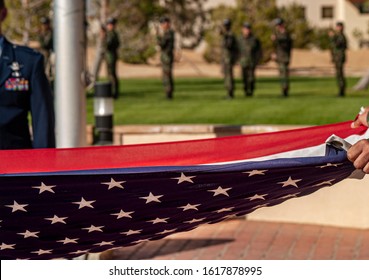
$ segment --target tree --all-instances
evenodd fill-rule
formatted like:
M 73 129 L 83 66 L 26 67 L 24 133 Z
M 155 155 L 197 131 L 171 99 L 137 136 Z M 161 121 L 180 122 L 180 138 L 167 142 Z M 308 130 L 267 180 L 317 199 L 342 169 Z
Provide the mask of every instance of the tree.
M 305 14 L 305 8 L 302 6 L 294 3 L 294 4 L 280 8 L 278 12 L 278 16 L 284 19 L 286 23 L 286 25 L 290 31 L 293 37 L 294 42 L 293 44 L 295 48 L 308 48 L 314 45 L 314 30 L 309 24 L 306 19 Z
M 118 20 L 117 27 L 121 42 L 120 57 L 123 61 L 130 63 L 146 63 L 149 58 L 155 54 L 155 42 L 153 37 L 150 33 L 149 24 L 151 20 L 160 11 L 164 9 L 159 6 L 159 0 L 150 1 L 148 0 L 96 0 L 91 3 L 92 7 L 91 11 L 95 11 L 95 14 L 90 15 L 90 21 L 97 20 L 101 26 L 106 22 L 106 17 L 114 17 Z M 98 34 L 94 35 L 98 38 Z
M 208 45 L 204 55 L 204 58 L 209 62 L 219 62 L 221 57 L 221 41 L 220 30 L 222 23 L 225 18 L 229 18 L 233 21 L 232 29 L 236 34 L 240 34 L 243 22 L 248 22 L 252 24 L 254 32 L 260 39 L 263 45 L 264 60 L 270 56 L 272 49 L 272 43 L 270 39 L 272 34 L 271 23 L 273 19 L 277 17 L 277 9 L 275 4 L 275 0 L 237 0 L 236 7 L 232 7 L 220 6 L 213 9 L 210 13 L 211 24 L 205 35 L 205 39 Z
M 130 63 L 147 63 L 148 59 L 156 54 L 156 40 L 153 26 L 157 25 L 162 15 L 168 15 L 172 19 L 174 28 L 179 36 L 179 40 L 181 47 L 190 48 L 196 47 L 202 40 L 206 21 L 206 16 L 202 5 L 208 0 L 116 0 L 109 0 L 108 7 L 105 9 L 107 0 L 95 0 L 92 4 L 96 13 L 93 18 L 98 18 L 99 22 L 104 22 L 102 14 L 97 12 L 103 10 L 107 9 L 107 16 L 111 16 L 118 19 L 117 27 L 122 44 L 120 52 L 120 58 L 124 61 Z
M 204 55 L 205 60 L 209 62 L 215 62 L 219 63 L 221 58 L 221 31 L 222 23 L 225 18 L 230 18 L 235 19 L 237 15 L 237 10 L 231 7 L 222 5 L 210 11 L 210 22 L 207 29 L 205 33 L 205 41 L 207 45 Z M 232 26 L 235 28 L 235 25 Z
M 17 41 L 21 41 L 25 44 L 28 45 L 31 40 L 37 39 L 39 33 L 40 23 L 40 18 L 44 16 L 51 16 L 51 10 L 52 0 L 39 0 L 35 1 L 25 0 L 18 0 L 14 1 L 7 1 L 7 7 L 10 15 L 7 19 L 5 23 L 5 35 L 11 39 Z
M 192 49 L 198 46 L 201 42 L 203 38 L 207 20 L 206 15 L 204 8 L 204 3 L 208 0 L 164 0 L 164 12 L 172 19 L 174 28 L 180 36 L 181 40 L 180 45 L 184 48 L 188 48 Z
M 263 62 L 268 61 L 273 50 L 273 44 L 271 38 L 273 27 L 272 23 L 275 18 L 280 17 L 284 19 L 287 27 L 292 34 L 294 41 L 294 47 L 299 48 L 308 48 L 314 41 L 314 29 L 310 27 L 305 18 L 304 10 L 303 6 L 293 4 L 286 7 L 278 8 L 274 0 L 238 0 L 235 8 L 222 6 L 212 9 L 210 17 L 212 24 L 206 33 L 205 38 L 208 45 L 207 49 L 204 55 L 205 59 L 210 62 L 219 62 L 221 50 L 220 49 L 220 38 L 218 30 L 220 25 L 225 18 L 231 18 L 233 22 L 233 30 L 236 34 L 240 34 L 242 23 L 246 21 L 252 24 L 254 32 L 262 42 L 263 50 Z
M 358 91 L 368 89 L 369 85 L 369 69 L 357 83 L 354 87 L 354 90 Z M 368 28 L 366 33 L 369 34 L 369 21 L 368 24 Z

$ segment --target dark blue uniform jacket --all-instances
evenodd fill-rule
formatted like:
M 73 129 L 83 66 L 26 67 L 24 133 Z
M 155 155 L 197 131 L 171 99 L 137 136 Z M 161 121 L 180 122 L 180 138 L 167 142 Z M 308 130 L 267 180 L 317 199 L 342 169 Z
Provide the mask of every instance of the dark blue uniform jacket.
M 54 113 L 52 97 L 50 86 L 44 71 L 43 56 L 39 53 L 29 48 L 12 44 L 4 38 L 3 46 L 0 61 L 0 149 L 54 148 L 55 146 L 54 123 Z M 33 139 L 31 139 L 29 125 L 29 113 L 31 111 Z

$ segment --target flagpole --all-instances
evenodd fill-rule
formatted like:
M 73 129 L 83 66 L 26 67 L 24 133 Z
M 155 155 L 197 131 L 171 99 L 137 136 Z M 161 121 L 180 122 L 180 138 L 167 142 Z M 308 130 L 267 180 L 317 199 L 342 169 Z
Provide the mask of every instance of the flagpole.
M 82 146 L 86 145 L 86 100 L 84 91 L 85 85 L 83 72 L 84 74 L 85 38 L 84 33 L 85 5 L 84 1 L 75 1 L 55 0 L 54 5 L 55 20 L 54 47 L 56 55 L 55 98 L 56 126 L 56 139 L 58 148 L 68 148 Z

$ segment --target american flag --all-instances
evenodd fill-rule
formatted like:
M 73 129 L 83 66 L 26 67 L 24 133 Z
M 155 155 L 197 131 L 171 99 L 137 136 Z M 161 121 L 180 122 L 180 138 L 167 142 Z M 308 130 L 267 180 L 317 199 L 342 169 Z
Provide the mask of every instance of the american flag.
M 308 195 L 324 187 L 330 187 L 349 176 L 355 169 L 347 160 L 345 151 L 324 144 L 324 140 L 332 131 L 346 139 L 363 137 L 364 129 L 351 130 L 348 123 L 284 132 L 219 139 L 186 142 L 118 147 L 107 147 L 59 150 L 7 151 L 0 152 L 2 158 L 0 182 L 0 259 L 49 259 L 62 258 L 71 259 L 84 254 L 101 252 L 110 249 L 138 244 L 147 241 L 160 239 L 177 232 L 189 231 L 203 224 L 216 223 L 231 217 L 245 215 L 259 208 L 277 205 L 289 199 Z M 214 149 L 218 145 L 226 146 L 237 143 L 242 147 L 247 144 L 259 146 L 259 151 L 240 151 L 241 156 L 230 153 L 234 146 L 227 150 L 219 150 L 217 156 L 218 160 L 207 162 L 195 156 L 193 165 L 188 164 L 189 158 L 183 155 L 183 164 L 177 164 L 180 159 L 171 156 L 171 152 L 178 155 L 194 152 L 198 145 Z M 296 150 L 299 155 L 315 149 L 314 155 L 292 157 L 287 147 L 294 137 L 310 134 L 309 143 L 305 148 L 303 143 Z M 156 158 L 143 153 L 149 149 L 156 151 Z M 205 148 L 199 152 L 204 159 L 204 153 L 210 151 Z M 316 155 L 323 147 L 326 151 L 321 155 Z M 271 152 L 268 146 L 272 141 L 274 146 Z M 265 157 L 273 155 L 283 153 L 275 158 Z M 93 163 L 85 158 L 94 158 Z M 111 162 L 104 162 L 110 156 Z

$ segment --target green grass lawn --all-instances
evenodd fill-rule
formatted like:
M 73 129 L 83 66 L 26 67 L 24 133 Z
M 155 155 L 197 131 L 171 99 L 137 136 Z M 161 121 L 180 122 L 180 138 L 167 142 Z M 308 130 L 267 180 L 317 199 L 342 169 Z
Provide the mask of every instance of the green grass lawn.
M 358 112 L 361 106 L 369 106 L 369 91 L 354 92 L 350 89 L 358 79 L 348 78 L 348 92 L 345 98 L 337 98 L 337 86 L 334 78 L 292 77 L 291 82 L 291 92 L 289 98 L 282 98 L 280 92 L 280 86 L 277 78 L 258 78 L 255 96 L 251 98 L 244 98 L 241 81 L 237 80 L 236 98 L 232 100 L 223 99 L 226 94 L 221 79 L 209 78 L 176 78 L 174 100 L 169 101 L 165 99 L 161 81 L 157 79 L 131 79 L 121 80 L 121 97 L 115 102 L 114 125 L 129 124 L 217 124 L 240 125 L 267 124 L 298 124 L 315 125 L 339 122 L 353 119 Z M 88 96 L 88 121 L 91 125 L 94 121 L 93 110 L 93 97 L 91 92 Z

